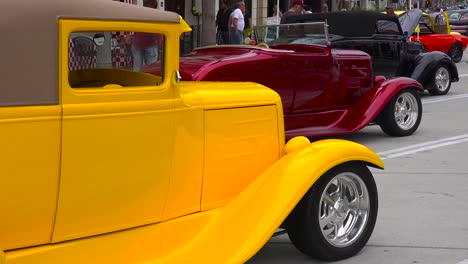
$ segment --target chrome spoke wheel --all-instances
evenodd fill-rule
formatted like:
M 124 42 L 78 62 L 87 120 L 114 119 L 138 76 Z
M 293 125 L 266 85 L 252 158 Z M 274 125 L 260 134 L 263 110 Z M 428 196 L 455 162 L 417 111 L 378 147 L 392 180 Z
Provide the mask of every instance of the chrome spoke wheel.
M 328 184 L 322 194 L 320 202 L 319 213 L 319 219 L 320 229 L 327 242 L 337 247 L 344 247 L 348 246 L 358 239 L 362 233 L 367 222 L 370 210 L 370 205 L 369 194 L 366 185 L 358 175 L 352 172 L 344 172 L 335 176 Z
M 406 130 L 412 129 L 418 119 L 418 113 L 419 109 L 418 103 L 416 99 L 413 94 L 406 92 L 408 93 L 403 93 L 397 98 L 394 109 L 394 115 L 396 123 L 401 129 Z
M 422 115 L 422 105 L 421 100 L 417 91 L 412 89 L 403 89 L 397 93 L 385 107 L 376 119 L 377 122 L 385 133 L 391 136 L 408 136 L 414 133 L 419 126 Z
M 364 247 L 371 235 L 375 225 L 378 209 L 378 199 L 377 188 L 371 172 L 362 162 L 347 162 L 334 167 L 321 176 L 308 191 L 287 218 L 284 224 L 289 237 L 296 248 L 308 255 L 323 260 L 332 261 L 344 259 L 354 255 Z
M 439 67 L 435 73 L 435 80 L 434 78 L 436 88 L 441 92 L 443 92 L 449 88 L 450 80 L 450 75 L 448 71 L 445 67 Z

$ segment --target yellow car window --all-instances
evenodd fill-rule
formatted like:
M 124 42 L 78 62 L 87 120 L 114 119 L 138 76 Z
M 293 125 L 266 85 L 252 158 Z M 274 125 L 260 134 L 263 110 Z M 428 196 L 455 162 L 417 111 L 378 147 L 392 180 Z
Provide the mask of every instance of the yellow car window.
M 90 88 L 103 87 L 116 88 L 125 87 L 152 86 L 161 84 L 163 77 L 164 36 L 159 34 L 136 32 L 75 32 L 70 35 L 69 42 L 68 62 L 69 74 L 69 83 L 72 88 Z M 150 67 L 153 74 L 147 74 L 143 72 Z

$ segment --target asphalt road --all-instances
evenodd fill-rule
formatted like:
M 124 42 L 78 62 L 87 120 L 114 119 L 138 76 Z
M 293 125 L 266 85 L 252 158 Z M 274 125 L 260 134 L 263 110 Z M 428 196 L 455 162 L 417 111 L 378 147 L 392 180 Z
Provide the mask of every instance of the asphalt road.
M 420 127 L 412 136 L 401 138 L 392 138 L 385 135 L 378 126 L 371 126 L 353 135 L 343 138 L 361 143 L 376 151 L 382 158 L 386 167 L 383 171 L 372 169 L 379 192 L 379 211 L 376 227 L 367 245 L 357 256 L 341 261 L 328 263 L 351 264 L 407 264 L 423 263 L 428 264 L 468 264 L 468 51 L 465 51 L 463 60 L 457 64 L 461 81 L 452 84 L 452 88 L 447 95 L 435 97 L 427 94 L 423 94 L 423 115 Z M 271 239 L 248 263 L 253 264 L 305 263 L 314 264 L 322 262 L 309 258 L 296 250 L 285 234 Z

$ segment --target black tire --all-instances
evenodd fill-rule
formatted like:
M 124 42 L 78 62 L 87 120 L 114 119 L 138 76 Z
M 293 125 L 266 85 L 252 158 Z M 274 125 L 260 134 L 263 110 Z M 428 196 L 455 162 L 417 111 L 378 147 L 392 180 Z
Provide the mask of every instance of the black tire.
M 431 95 L 443 95 L 447 94 L 450 89 L 451 85 L 451 75 L 449 69 L 444 65 L 439 65 L 434 72 L 434 75 L 428 85 L 428 90 Z
M 448 54 L 452 59 L 455 63 L 456 63 L 460 62 L 463 56 L 463 52 L 461 43 L 457 42 L 451 47 L 451 48 Z
M 347 162 L 339 165 L 326 172 L 310 189 L 287 218 L 285 225 L 289 237 L 296 248 L 305 254 L 317 259 L 329 261 L 334 261 L 348 258 L 355 255 L 365 246 L 373 231 L 377 217 L 378 205 L 378 199 L 377 188 L 372 174 L 366 166 L 360 162 Z M 364 214 L 360 215 L 361 220 L 351 217 L 349 213 L 338 213 L 342 208 L 336 201 L 338 209 L 334 210 L 331 206 L 326 204 L 329 199 L 322 200 L 322 197 L 329 197 L 333 199 L 339 191 L 338 184 L 333 184 L 335 180 L 352 175 L 353 178 L 360 179 L 361 188 L 362 193 L 367 190 L 367 202 L 362 202 L 363 204 L 367 203 L 368 207 L 367 217 L 364 220 Z M 337 222 L 343 220 L 343 225 L 351 224 L 351 231 L 345 230 L 345 235 L 349 231 L 349 236 L 355 235 L 347 244 L 341 245 L 334 244 L 332 237 L 331 233 L 325 236 L 320 225 L 320 218 L 326 211 L 336 216 L 334 221 Z M 353 196 L 351 189 L 342 188 L 345 194 L 342 200 L 349 199 Z M 353 233 L 354 227 L 360 230 Z M 338 224 L 335 223 L 335 232 Z M 330 195 L 324 196 L 325 192 Z M 351 203 L 346 204 L 343 208 Z M 326 224 L 324 229 L 327 229 Z
M 414 133 L 419 126 L 422 118 L 422 103 L 419 94 L 413 89 L 404 89 L 396 94 L 387 104 L 379 115 L 376 121 L 382 129 L 387 135 L 397 137 L 408 136 Z

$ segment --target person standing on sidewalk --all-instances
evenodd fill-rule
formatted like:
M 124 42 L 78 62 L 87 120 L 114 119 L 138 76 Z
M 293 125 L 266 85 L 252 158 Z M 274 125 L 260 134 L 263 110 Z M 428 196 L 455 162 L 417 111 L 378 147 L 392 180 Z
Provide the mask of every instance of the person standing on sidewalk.
M 221 6 L 217 13 L 216 18 L 216 25 L 217 29 L 216 40 L 216 44 L 220 45 L 225 44 L 229 44 L 229 35 L 228 26 L 229 18 L 232 12 L 232 10 L 228 8 L 226 0 L 222 0 Z
M 163 39 L 162 35 L 149 33 L 135 32 L 132 42 L 132 48 L 131 46 L 134 61 L 133 68 L 134 71 L 142 71 L 145 65 L 151 64 L 157 61 L 158 59 L 159 48 L 162 44 Z M 158 8 L 158 4 L 157 0 L 143 0 L 143 6 L 156 9 Z
M 229 21 L 230 39 L 230 43 L 233 44 L 241 44 L 243 41 L 243 32 L 245 25 L 244 17 L 245 9 L 245 2 L 242 0 L 237 3 L 236 6 L 237 7 L 231 14 Z
M 284 24 L 285 19 L 289 16 L 294 15 L 301 14 L 304 9 L 306 6 L 303 0 L 293 0 L 288 11 L 285 12 L 281 18 L 280 24 Z

